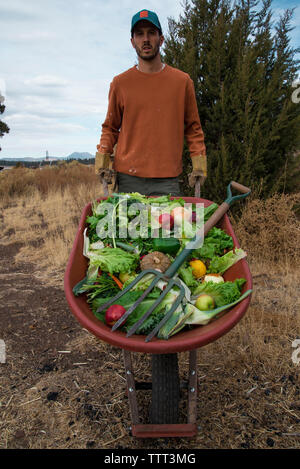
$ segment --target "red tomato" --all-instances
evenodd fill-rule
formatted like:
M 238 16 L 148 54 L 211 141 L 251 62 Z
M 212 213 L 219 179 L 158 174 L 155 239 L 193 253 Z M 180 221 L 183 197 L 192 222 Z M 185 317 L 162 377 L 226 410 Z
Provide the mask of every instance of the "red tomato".
M 162 227 L 168 229 L 172 229 L 174 225 L 174 219 L 172 215 L 168 213 L 162 213 L 159 217 L 159 222 Z
M 105 314 L 105 320 L 107 325 L 111 326 L 115 324 L 123 315 L 126 311 L 126 310 L 123 306 L 119 305 L 115 304 L 117 305 L 111 305 L 107 310 Z

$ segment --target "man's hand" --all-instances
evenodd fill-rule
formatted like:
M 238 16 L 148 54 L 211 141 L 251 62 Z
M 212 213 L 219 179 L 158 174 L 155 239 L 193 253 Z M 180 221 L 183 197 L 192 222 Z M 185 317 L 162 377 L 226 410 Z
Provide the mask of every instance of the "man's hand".
M 111 184 L 114 177 L 116 173 L 112 167 L 113 165 L 113 159 L 110 154 L 97 152 L 95 156 L 95 173 L 100 176 L 100 180 L 105 181 L 109 184 Z
M 103 169 L 98 172 L 100 179 L 100 181 L 104 181 L 103 180 L 108 184 L 111 184 L 116 173 L 113 169 Z
M 98 174 L 102 171 L 110 168 L 111 158 L 109 153 L 104 153 L 96 152 L 95 159 L 95 173 Z
M 191 158 L 193 167 L 192 173 L 188 176 L 188 179 L 190 187 L 194 187 L 196 182 L 196 180 L 199 176 L 200 180 L 201 187 L 204 183 L 207 176 L 207 164 L 206 155 L 198 155 L 200 156 L 195 156 Z
M 193 172 L 189 174 L 188 179 L 190 187 L 194 187 L 196 183 L 197 178 L 200 178 L 200 185 L 202 186 L 204 183 L 206 179 L 206 177 L 204 176 L 202 171 L 193 171 Z

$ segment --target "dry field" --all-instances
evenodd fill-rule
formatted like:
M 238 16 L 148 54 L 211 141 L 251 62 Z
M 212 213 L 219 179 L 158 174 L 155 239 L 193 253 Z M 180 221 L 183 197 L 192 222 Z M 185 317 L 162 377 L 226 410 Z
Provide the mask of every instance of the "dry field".
M 100 341 L 80 326 L 69 310 L 64 296 L 63 279 L 66 264 L 83 207 L 102 193 L 92 169 L 76 164 L 39 170 L 14 169 L 0 174 L 0 229 L 1 277 L 0 336 L 6 343 L 6 363 L 0 363 L 0 448 L 63 449 L 105 448 L 206 449 L 242 448 L 275 449 L 300 448 L 300 344 L 295 349 L 295 340 L 300 339 L 299 290 L 300 225 L 292 209 L 299 202 L 299 194 L 275 196 L 264 202 L 254 198 L 246 202 L 241 217 L 231 220 L 241 245 L 247 252 L 254 283 L 251 305 L 243 319 L 227 334 L 215 342 L 198 350 L 198 396 L 197 409 L 198 435 L 191 439 L 135 439 L 130 434 L 130 418 L 121 350 Z M 150 358 L 147 354 L 134 354 L 134 363 L 137 380 L 151 381 Z M 146 422 L 151 392 L 140 390 L 138 394 L 141 415 Z M 179 359 L 181 377 L 186 380 L 188 368 L 188 353 L 180 353 Z M 181 421 L 186 421 L 186 393 L 182 390 Z

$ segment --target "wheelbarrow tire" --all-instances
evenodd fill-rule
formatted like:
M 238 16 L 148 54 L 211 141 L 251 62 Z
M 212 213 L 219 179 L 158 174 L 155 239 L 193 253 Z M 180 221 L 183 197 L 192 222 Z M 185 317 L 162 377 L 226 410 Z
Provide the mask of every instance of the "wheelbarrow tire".
M 156 354 L 152 355 L 152 399 L 150 411 L 150 420 L 152 424 L 173 424 L 178 423 L 179 404 L 180 396 L 180 385 L 177 353 L 171 354 Z

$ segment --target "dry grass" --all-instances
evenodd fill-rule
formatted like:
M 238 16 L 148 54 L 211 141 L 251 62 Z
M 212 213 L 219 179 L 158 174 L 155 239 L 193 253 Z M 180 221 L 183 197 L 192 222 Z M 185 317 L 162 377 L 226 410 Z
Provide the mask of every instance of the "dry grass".
M 48 167 L 42 170 L 31 170 L 20 168 L 3 173 L 0 183 L 0 202 L 3 208 L 4 220 L 3 219 L 4 235 L 1 242 L 9 242 L 13 239 L 23 245 L 15 260 L 33 262 L 47 274 L 60 271 L 65 267 L 78 225 L 82 210 L 86 204 L 102 195 L 102 189 L 93 172 L 93 168 L 72 161 L 69 165 L 61 165 L 57 167 Z
M 247 250 L 252 259 L 263 261 L 280 268 L 284 267 L 288 268 L 292 265 L 297 265 L 300 254 L 300 224 L 293 209 L 300 203 L 300 193 L 290 195 L 275 195 L 267 200 L 251 199 L 246 201 L 241 217 L 233 222 L 236 234 L 241 243 L 248 248 Z
M 96 185 L 97 181 L 97 177 L 94 173 L 94 167 L 81 164 L 75 161 L 68 163 L 62 163 L 56 166 L 48 166 L 41 169 L 33 169 L 17 167 L 9 171 L 4 171 L 0 173 L 0 200 L 1 204 L 9 204 L 14 200 L 25 199 L 37 190 L 42 197 L 46 197 L 49 193 L 57 191 L 62 191 L 66 188 L 73 190 L 75 195 L 78 184 L 84 184 L 85 186 Z
M 66 338 L 64 349 L 70 351 L 70 355 L 56 355 L 55 363 L 59 370 L 27 378 L 28 385 L 23 381 L 21 392 L 15 392 L 9 388 L 11 382 L 9 376 L 2 378 L 2 388 L 4 392 L 0 447 L 6 448 L 13 447 L 15 431 L 21 427 L 26 437 L 26 447 L 35 448 L 212 448 L 299 448 L 300 422 L 300 397 L 299 366 L 292 361 L 292 342 L 300 336 L 299 295 L 299 268 L 300 232 L 299 223 L 292 210 L 293 205 L 299 202 L 299 194 L 275 196 L 264 202 L 256 199 L 247 202 L 240 219 L 232 220 L 240 244 L 248 253 L 248 259 L 254 282 L 254 291 L 250 307 L 242 320 L 229 333 L 198 351 L 198 375 L 199 391 L 197 412 L 200 428 L 198 436 L 191 440 L 182 439 L 168 440 L 138 440 L 130 437 L 128 430 L 130 419 L 121 350 L 101 342 L 79 327 L 75 337 Z M 91 173 L 89 182 L 83 181 L 76 167 L 69 169 L 78 175 L 78 180 L 71 178 L 71 184 L 59 185 L 63 173 L 45 189 L 46 184 L 26 183 L 22 195 L 2 196 L 1 243 L 21 242 L 16 261 L 32 262 L 35 266 L 33 274 L 47 284 L 63 290 L 63 271 L 73 242 L 82 208 L 100 194 L 98 183 Z M 134 353 L 135 370 L 139 380 L 151 380 L 149 356 Z M 17 376 L 22 373 L 18 364 L 29 357 L 19 357 L 17 350 L 11 350 L 11 358 L 16 368 L 11 371 Z M 188 353 L 182 353 L 179 357 L 182 378 L 186 378 L 188 367 Z M 148 413 L 147 392 L 139 391 L 142 417 Z M 50 391 L 58 394 L 58 399 L 53 402 L 46 399 Z M 181 409 L 181 419 L 183 422 L 186 410 L 184 402 Z M 25 170 L 24 181 L 29 177 Z M 24 443 L 19 438 L 19 448 Z

